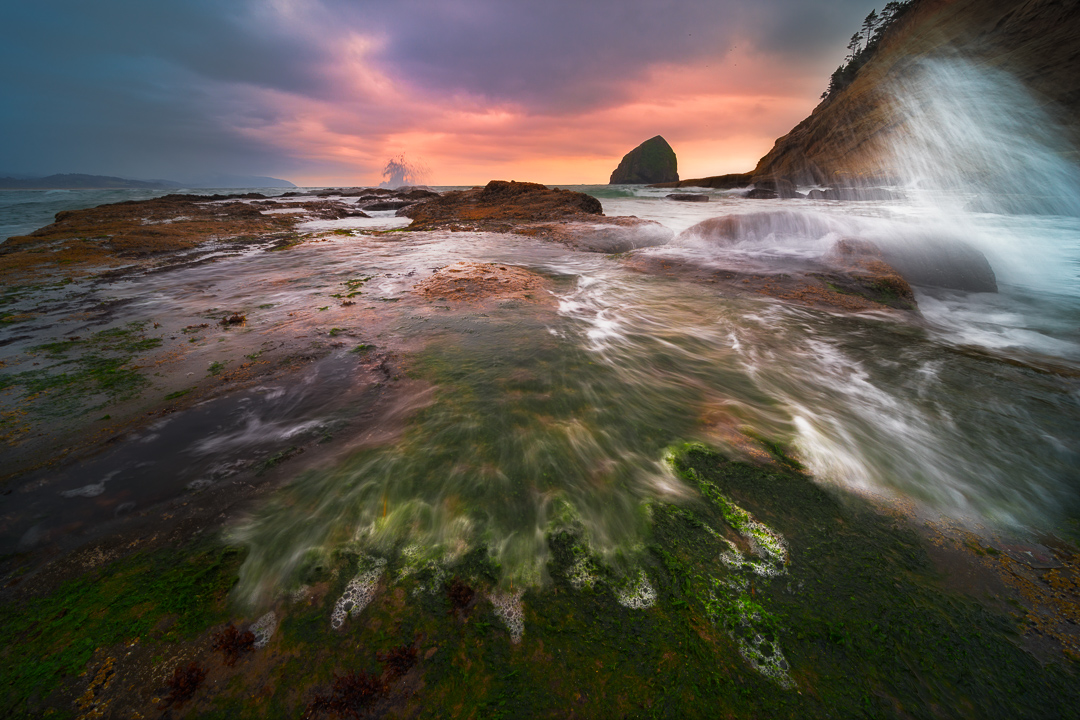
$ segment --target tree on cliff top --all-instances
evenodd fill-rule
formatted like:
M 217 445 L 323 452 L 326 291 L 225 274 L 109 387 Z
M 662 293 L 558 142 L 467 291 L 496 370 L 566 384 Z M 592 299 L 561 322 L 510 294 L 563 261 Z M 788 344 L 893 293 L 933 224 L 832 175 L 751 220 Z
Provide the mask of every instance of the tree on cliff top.
M 886 4 L 880 14 L 874 9 L 865 18 L 859 31 L 853 35 L 847 47 L 849 53 L 844 63 L 832 74 L 828 88 L 821 96 L 822 100 L 849 86 L 859 70 L 875 53 L 883 35 L 890 25 L 905 13 L 912 5 L 915 0 L 908 0 L 904 2 L 893 1 Z

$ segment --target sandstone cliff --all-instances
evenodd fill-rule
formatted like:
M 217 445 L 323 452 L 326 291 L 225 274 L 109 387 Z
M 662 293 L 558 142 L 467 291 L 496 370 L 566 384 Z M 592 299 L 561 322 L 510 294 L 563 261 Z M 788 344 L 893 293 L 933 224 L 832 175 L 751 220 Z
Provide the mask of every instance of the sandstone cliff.
M 961 59 L 988 68 L 1007 72 L 1029 90 L 1041 107 L 1071 129 L 1075 141 L 1076 116 L 1080 106 L 1080 4 L 1067 0 L 916 0 L 911 9 L 888 28 L 874 57 L 861 68 L 851 85 L 825 99 L 811 115 L 778 141 L 752 172 L 755 179 L 784 178 L 800 183 L 853 183 L 894 179 L 896 174 L 888 159 L 893 142 L 905 133 L 904 117 L 896 112 L 890 88 L 914 73 L 919 62 L 931 58 Z

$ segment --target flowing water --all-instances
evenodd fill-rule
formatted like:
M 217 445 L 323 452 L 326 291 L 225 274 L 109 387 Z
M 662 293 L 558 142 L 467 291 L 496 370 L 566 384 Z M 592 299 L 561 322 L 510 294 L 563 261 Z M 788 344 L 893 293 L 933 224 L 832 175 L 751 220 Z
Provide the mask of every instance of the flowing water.
M 620 257 L 578 251 L 519 235 L 437 232 L 386 237 L 339 235 L 283 253 L 256 253 L 112 284 L 107 295 L 129 301 L 132 317 L 197 317 L 209 307 L 248 308 L 250 337 L 318 330 L 318 314 L 305 326 L 292 314 L 322 303 L 352 278 L 364 278 L 360 304 L 370 311 L 377 344 L 401 352 L 403 368 L 424 392 L 400 430 L 302 470 L 231 532 L 250 548 L 238 593 L 255 604 L 296 589 L 308 568 L 343 552 L 366 556 L 374 578 L 391 556 L 411 567 L 442 567 L 480 547 L 497 560 L 505 589 L 545 583 L 548 533 L 563 526 L 579 528 L 595 561 L 633 579 L 655 501 L 679 502 L 693 494 L 665 462 L 672 445 L 701 441 L 739 457 L 762 457 L 778 445 L 788 447 L 822 484 L 906 502 L 926 514 L 1016 531 L 1046 532 L 1073 527 L 1080 514 L 1080 213 L 1076 213 L 1076 168 L 1066 159 L 1049 116 L 1001 115 L 1001 94 L 1021 91 L 994 75 L 946 64 L 926 69 L 918 90 L 902 94 L 918 140 L 897 149 L 911 178 L 902 201 L 864 202 L 742 200 L 735 192 L 710 192 L 709 203 L 669 202 L 663 190 L 601 186 L 577 188 L 600 197 L 607 215 L 632 215 L 657 221 L 678 234 L 704 219 L 730 214 L 746 215 L 740 234 L 720 244 L 690 232 L 665 245 L 634 252 L 709 266 L 775 272 L 820 258 L 841 238 L 858 237 L 887 248 L 968 246 L 984 254 L 997 278 L 998 293 L 915 287 L 920 313 L 837 314 L 764 298 L 724 296 L 708 285 L 631 271 Z M 411 290 L 435 269 L 458 260 L 514 264 L 550 279 L 542 297 L 469 306 L 428 301 Z M 327 392 L 326 382 L 348 387 L 349 372 L 324 372 L 291 390 L 290 403 L 258 405 L 256 394 L 221 407 L 249 419 L 248 400 L 264 409 L 261 422 L 284 438 L 320 427 L 341 415 L 347 392 Z M 153 442 L 177 445 L 170 457 L 199 457 L 200 469 L 228 463 L 256 441 L 234 424 L 177 422 L 154 433 Z M 65 502 L 107 506 L 111 484 L 104 465 L 56 487 Z M 977 134 L 951 99 L 956 84 L 975 99 L 994 88 Z M 934 172 L 927 158 L 948 148 L 955 173 Z M 197 471 L 173 473 L 177 487 L 188 487 Z M 1022 196 L 1000 190 L 1004 178 L 1024 187 Z M 329 362 L 340 368 L 354 357 L 341 350 Z M 332 230 L 333 220 L 309 230 Z
M 691 493 L 664 462 L 669 446 L 696 439 L 741 457 L 761 455 L 762 438 L 789 445 L 820 481 L 871 494 L 907 499 L 930 513 L 1001 528 L 1046 531 L 1076 516 L 1080 469 L 1080 315 L 1075 294 L 1080 225 L 1072 218 L 1024 218 L 972 214 L 962 237 L 994 258 L 1001 292 L 973 294 L 918 288 L 921 319 L 883 314 L 839 315 L 764 299 L 722 297 L 706 286 L 628 271 L 618 258 L 572 251 L 514 236 L 453 234 L 407 240 L 373 257 L 350 245 L 347 266 L 377 278 L 370 287 L 395 303 L 396 333 L 417 349 L 409 372 L 434 387 L 433 403 L 413 416 L 400 441 L 358 452 L 331 467 L 306 472 L 235 532 L 251 549 L 240 590 L 249 600 L 266 599 L 297 584 L 307 569 L 340 552 L 446 566 L 474 547 L 487 547 L 509 587 L 544 583 L 548 534 L 561 527 L 580 527 L 596 560 L 630 578 L 647 532 L 650 502 L 681 499 Z M 754 202 L 717 195 L 707 207 L 676 204 L 637 190 L 615 198 L 609 188 L 589 188 L 603 197 L 606 212 L 652 218 L 679 232 L 704 217 L 743 212 L 763 219 L 735 248 L 711 249 L 694 240 L 638 251 L 724 265 L 740 254 L 747 258 L 807 256 L 823 252 L 837 236 L 856 234 L 884 243 L 936 233 L 936 213 L 900 204 Z M 517 264 L 552 278 L 551 305 L 513 302 L 476 311 L 436 309 L 409 296 L 408 287 L 430 269 L 461 259 Z M 1028 242 L 1055 247 L 1061 262 L 1043 269 L 1045 285 L 1025 283 L 1035 265 L 1007 266 L 1008 243 Z
M 269 600 L 299 584 L 307 568 L 343 551 L 445 567 L 471 549 L 484 548 L 498 561 L 506 587 L 544 583 L 548 533 L 559 527 L 579 527 L 596 561 L 630 577 L 648 529 L 650 502 L 679 500 L 692 494 L 664 462 L 668 447 L 696 439 L 743 458 L 762 454 L 761 438 L 789 446 L 821 482 L 880 496 L 902 498 L 933 514 L 1010 529 L 1048 531 L 1077 516 L 1080 467 L 1080 283 L 1080 220 L 1065 216 L 1018 216 L 965 212 L 943 225 L 940 209 L 905 203 L 751 201 L 716 192 L 709 203 L 678 204 L 649 189 L 595 187 L 607 214 L 644 216 L 679 232 L 705 218 L 734 213 L 753 218 L 736 244 L 717 248 L 692 237 L 638 252 L 722 266 L 795 261 L 824 253 L 838 237 L 857 236 L 885 244 L 932 238 L 960 238 L 986 253 L 1000 282 L 998 294 L 916 288 L 922 317 L 886 313 L 836 314 L 758 297 L 724 297 L 706 285 L 629 271 L 619 257 L 577 251 L 522 236 L 479 233 L 428 233 L 396 239 L 342 236 L 284 253 L 256 253 L 107 285 L 108 297 L 126 301 L 133 318 L 201 316 L 210 307 L 271 308 L 249 315 L 250 340 L 313 330 L 290 314 L 324 302 L 350 278 L 366 278 L 360 304 L 378 310 L 380 346 L 403 349 L 407 373 L 433 393 L 405 422 L 404 430 L 301 472 L 233 533 L 251 548 L 239 592 L 250 601 Z M 159 489 L 213 485 L 215 470 L 245 457 L 253 447 L 281 448 L 348 415 L 349 371 L 310 372 L 282 404 L 272 386 L 153 429 L 132 445 L 145 448 L 100 461 L 58 481 L 54 502 L 112 513 L 154 500 L 136 478 L 153 465 Z M 457 260 L 511 263 L 547 276 L 552 290 L 534 302 L 512 301 L 476 308 L 422 300 L 410 288 L 436 268 Z

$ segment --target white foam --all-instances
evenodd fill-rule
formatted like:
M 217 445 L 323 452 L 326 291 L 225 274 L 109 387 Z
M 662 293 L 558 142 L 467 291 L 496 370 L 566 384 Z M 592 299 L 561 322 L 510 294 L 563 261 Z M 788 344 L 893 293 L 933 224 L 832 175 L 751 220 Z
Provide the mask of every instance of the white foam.
M 255 636 L 254 648 L 260 648 L 265 647 L 274 634 L 278 624 L 278 619 L 274 611 L 270 611 L 258 619 L 248 628 Z
M 494 607 L 495 614 L 506 626 L 510 633 L 512 643 L 516 644 L 520 642 L 524 633 L 524 611 L 522 601 L 524 589 L 511 593 L 503 593 L 497 590 L 491 591 L 488 596 Z
M 616 590 L 616 598 L 621 605 L 630 609 L 646 609 L 653 606 L 657 599 L 657 593 L 650 583 L 644 571 L 639 571 L 637 578 L 626 586 Z
M 378 587 L 378 582 L 385 569 L 386 560 L 381 558 L 374 561 L 374 567 L 357 575 L 348 583 L 343 594 L 336 603 L 331 616 L 331 626 L 335 629 L 340 629 L 348 616 L 355 616 L 360 614 L 374 598 Z

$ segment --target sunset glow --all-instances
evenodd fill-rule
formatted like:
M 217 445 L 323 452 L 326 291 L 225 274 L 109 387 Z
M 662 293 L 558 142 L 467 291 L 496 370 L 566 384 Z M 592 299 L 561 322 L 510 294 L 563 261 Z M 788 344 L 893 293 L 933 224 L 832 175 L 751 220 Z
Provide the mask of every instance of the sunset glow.
M 169 8 L 151 18 L 120 2 L 92 14 L 76 4 L 55 24 L 19 8 L 21 29 L 0 51 L 21 59 L 38 54 L 47 35 L 51 54 L 38 60 L 34 84 L 15 78 L 4 94 L 21 112 L 0 118 L 5 134 L 22 142 L 5 146 L 0 169 L 18 173 L 89 172 L 127 176 L 184 178 L 199 172 L 272 175 L 303 185 L 377 184 L 387 160 L 403 153 L 429 166 L 433 185 L 470 185 L 501 177 L 557 184 L 604 183 L 623 154 L 648 137 L 661 133 L 676 150 L 682 178 L 749 170 L 774 142 L 812 109 L 842 53 L 845 23 L 873 4 L 859 0 L 812 8 L 792 0 L 768 0 L 757 7 L 731 1 L 660 6 L 602 2 L 582 8 L 560 1 L 541 8 L 480 0 L 371 6 L 330 0 L 282 1 L 266 4 L 239 4 L 227 12 L 204 2 Z M 81 117 L 74 127 L 61 118 Z

